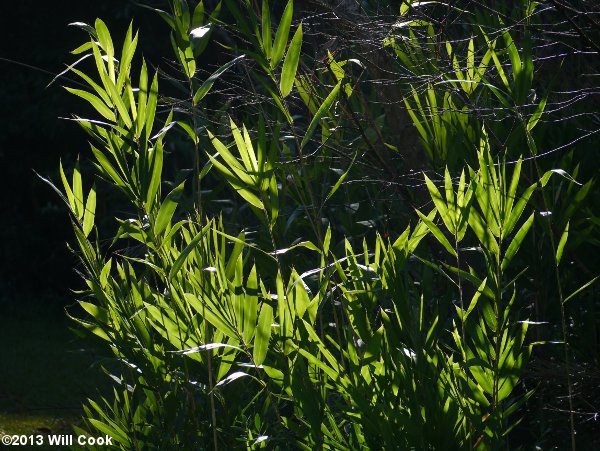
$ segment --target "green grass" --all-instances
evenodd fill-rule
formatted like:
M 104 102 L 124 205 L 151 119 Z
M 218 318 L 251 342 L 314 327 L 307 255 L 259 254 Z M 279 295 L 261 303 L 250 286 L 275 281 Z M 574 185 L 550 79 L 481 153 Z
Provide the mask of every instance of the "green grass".
M 91 348 L 90 344 L 77 338 L 69 329 L 69 320 L 54 312 L 46 317 L 20 318 L 16 319 L 4 314 L 0 319 L 0 340 L 2 347 L 0 370 L 0 434 L 15 434 L 46 433 L 59 434 L 72 432 L 72 425 L 78 423 L 82 413 L 81 404 L 87 397 L 97 397 L 98 391 L 107 388 L 108 379 L 96 365 L 101 357 Z

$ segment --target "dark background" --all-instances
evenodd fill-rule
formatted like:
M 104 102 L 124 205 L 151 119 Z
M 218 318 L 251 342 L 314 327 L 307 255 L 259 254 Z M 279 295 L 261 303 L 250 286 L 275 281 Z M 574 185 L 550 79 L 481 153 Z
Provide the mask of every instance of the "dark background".
M 155 13 L 123 0 L 107 0 L 96 2 L 59 0 L 51 2 L 21 1 L 5 6 L 0 14 L 0 144 L 0 310 L 19 317 L 52 312 L 60 315 L 63 307 L 74 299 L 69 290 L 78 287 L 80 283 L 74 269 L 76 261 L 65 245 L 71 237 L 71 230 L 65 208 L 56 194 L 34 172 L 60 183 L 58 168 L 60 158 L 67 166 L 72 165 L 78 155 L 85 161 L 88 149 L 85 133 L 74 123 L 63 119 L 82 109 L 82 103 L 63 89 L 64 79 L 59 79 L 49 86 L 50 80 L 78 58 L 68 52 L 88 40 L 85 32 L 68 24 L 74 22 L 92 23 L 98 16 L 108 23 L 117 40 L 121 40 L 131 20 L 135 16 L 134 28 L 139 29 L 142 36 L 140 46 L 145 57 L 152 62 L 161 51 L 160 43 L 168 42 L 166 28 Z
M 106 353 L 91 340 L 79 338 L 69 330 L 75 324 L 66 317 L 65 308 L 75 302 L 74 290 L 81 289 L 82 283 L 76 271 L 78 262 L 66 245 L 73 238 L 67 209 L 58 196 L 36 173 L 60 185 L 59 160 L 70 173 L 78 155 L 84 168 L 90 152 L 86 135 L 76 123 L 59 118 L 68 118 L 73 112 L 86 113 L 81 101 L 66 92 L 62 86 L 73 83 L 62 78 L 48 86 L 55 76 L 79 58 L 68 53 L 89 39 L 85 32 L 68 24 L 74 22 L 92 23 L 98 16 L 107 23 L 117 42 L 121 41 L 132 18 L 136 18 L 134 25 L 144 37 L 140 42 L 140 49 L 152 66 L 158 54 L 168 54 L 161 46 L 168 32 L 156 14 L 122 0 L 105 0 L 98 2 L 59 0 L 47 2 L 25 0 L 3 5 L 0 17 L 0 347 L 0 434 L 71 433 L 73 424 L 80 424 L 82 402 L 110 393 L 108 379 L 101 369 Z

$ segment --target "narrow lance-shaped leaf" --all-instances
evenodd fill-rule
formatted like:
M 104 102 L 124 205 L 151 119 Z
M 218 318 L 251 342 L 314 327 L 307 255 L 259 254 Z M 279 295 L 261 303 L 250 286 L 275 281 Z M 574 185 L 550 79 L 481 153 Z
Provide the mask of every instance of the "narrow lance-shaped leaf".
M 154 227 L 154 231 L 155 235 L 160 235 L 167 227 L 170 223 L 173 215 L 178 204 L 178 202 L 184 187 L 184 181 L 181 184 L 172 190 L 162 204 L 157 215 Z
M 271 60 L 271 69 L 274 69 L 278 65 L 282 58 L 287 44 L 293 13 L 293 1 L 289 0 L 286 6 L 278 27 L 272 49 Z
M 516 253 L 530 228 L 533 223 L 534 218 L 534 214 L 533 212 L 527 220 L 515 235 L 508 248 L 501 264 L 501 269 L 504 270 Z
M 515 200 L 517 188 L 518 188 L 520 177 L 522 162 L 521 156 L 517 161 L 514 168 L 513 173 L 507 194 L 503 215 L 503 223 L 507 223 L 512 211 L 512 208 Z
M 456 251 L 449 242 L 448 240 L 437 226 L 430 219 L 420 212 L 421 211 L 416 210 L 419 216 L 423 222 L 440 243 L 443 245 L 446 250 L 454 256 L 458 256 Z
M 203 1 L 200 1 L 194 10 L 192 17 L 192 22 L 191 24 L 192 28 L 196 28 L 202 26 L 204 23 L 204 18 L 205 10 L 204 6 Z
M 253 355 L 254 362 L 257 366 L 262 364 L 266 357 L 269 345 L 271 334 L 273 318 L 273 310 L 272 306 L 265 302 L 262 306 L 259 316 L 254 344 Z
M 243 333 L 242 333 L 245 343 L 249 344 L 255 334 L 256 324 L 258 312 L 258 283 L 256 266 L 254 264 L 246 281 L 246 295 L 242 301 L 243 303 Z
M 319 108 L 317 112 L 310 123 L 308 128 L 302 140 L 301 144 L 301 148 L 304 148 L 307 143 L 308 143 L 320 121 L 323 117 L 329 110 L 338 96 L 341 84 L 338 82 L 324 101 Z
M 74 210 L 77 217 L 80 221 L 83 217 L 84 213 L 84 196 L 83 191 L 82 180 L 79 163 L 78 159 L 74 169 L 73 178 L 72 191 L 73 189 Z
M 86 91 L 70 88 L 66 87 L 65 89 L 71 93 L 80 97 L 88 101 L 96 110 L 99 113 L 106 119 L 112 122 L 116 122 L 115 116 L 112 110 L 99 98 L 93 94 Z
M 271 28 L 271 24 L 269 6 L 268 0 L 262 0 L 262 13 L 261 17 L 262 27 L 262 42 L 265 55 L 269 60 L 271 55 L 272 45 Z
M 454 219 L 446 205 L 438 189 L 428 177 L 425 174 L 424 176 L 428 190 L 436 208 L 438 211 L 446 227 L 450 233 L 454 234 L 456 228 L 454 223 Z
M 61 179 L 62 181 L 66 196 L 66 200 L 68 200 L 68 204 L 74 213 L 76 209 L 74 195 L 72 191 L 71 187 L 66 178 L 61 161 L 59 166 Z M 49 181 L 48 183 L 52 186 L 54 186 Z M 58 189 L 57 193 L 58 191 L 62 195 Z
M 561 236 L 556 252 L 556 266 L 559 266 L 568 237 L 569 231 L 569 222 L 567 222 L 567 224 L 562 235 Z
M 256 181 L 254 176 L 250 175 L 244 167 L 238 161 L 224 144 L 209 131 L 208 134 L 211 141 L 215 149 L 224 161 L 227 167 L 218 162 L 214 157 L 207 153 L 208 156 L 215 166 L 227 175 L 234 175 L 240 182 L 249 186 L 254 186 Z
M 530 118 L 527 124 L 527 131 L 530 132 L 536 126 L 540 119 L 546 106 L 547 100 L 547 96 L 540 101 L 540 102 L 536 110 Z
M 93 228 L 95 215 L 96 203 L 96 190 L 94 185 L 89 192 L 87 200 L 83 217 L 83 231 L 85 236 L 87 237 Z
M 195 94 L 193 100 L 194 105 L 195 105 L 202 100 L 212 87 L 216 80 L 228 69 L 233 65 L 245 57 L 245 55 L 240 55 L 227 63 L 223 65 L 216 71 L 208 77 L 198 89 Z
M 579 293 L 584 290 L 596 281 L 600 276 L 596 276 L 598 277 L 595 277 L 585 284 L 572 293 L 564 299 L 563 303 L 565 303 L 571 299 Z
M 509 216 L 507 221 L 504 226 L 504 231 L 505 235 L 509 235 L 519 219 L 538 183 L 534 183 L 528 187 L 515 204 Z
M 108 28 L 102 20 L 98 18 L 95 22 L 95 27 L 100 45 L 107 55 L 108 70 L 109 76 L 113 83 L 115 82 L 114 55 L 114 48 L 110 34 Z
M 147 137 L 151 136 L 152 130 L 154 123 L 158 98 L 158 73 L 155 73 L 148 95 L 148 99 L 145 110 L 146 121 L 145 126 L 145 136 Z
M 280 83 L 280 87 L 283 97 L 287 97 L 290 93 L 293 87 L 298 65 L 302 44 L 303 34 L 302 27 L 302 23 L 301 23 L 295 33 L 289 46 L 287 54 L 284 61 Z
M 254 157 L 254 153 L 251 147 L 251 142 L 249 142 L 250 148 L 248 147 L 247 143 L 239 129 L 233 120 L 230 117 L 230 127 L 235 140 L 236 146 L 241 157 L 245 168 L 248 173 L 256 173 L 257 169 L 256 158 Z
M 173 278 L 178 272 L 184 263 L 190 253 L 192 252 L 209 229 L 212 223 L 208 223 L 201 231 L 197 233 L 193 239 L 179 255 L 173 264 L 169 273 L 169 280 L 172 280 Z
M 469 212 L 468 222 L 478 239 L 485 249 L 489 251 L 492 255 L 497 255 L 499 251 L 498 244 L 494 236 L 489 228 L 486 223 L 478 213 L 474 209 Z
M 163 164 L 163 143 L 159 140 L 151 151 L 150 158 L 150 180 L 146 197 L 146 207 L 147 213 L 151 212 L 155 199 L 160 187 Z

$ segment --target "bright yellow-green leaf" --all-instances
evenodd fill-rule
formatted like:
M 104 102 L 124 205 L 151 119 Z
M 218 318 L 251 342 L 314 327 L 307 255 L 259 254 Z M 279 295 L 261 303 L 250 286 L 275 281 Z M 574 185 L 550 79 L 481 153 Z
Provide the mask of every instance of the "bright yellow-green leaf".
M 442 232 L 433 221 L 423 214 L 420 211 L 416 210 L 418 215 L 429 230 L 436 238 L 440 244 L 442 244 L 447 251 L 454 256 L 458 256 L 456 251 Z
M 271 60 L 271 69 L 274 69 L 278 65 L 282 58 L 287 44 L 293 13 L 293 1 L 289 0 L 286 6 L 278 27 L 272 47 Z
M 82 224 L 84 235 L 87 237 L 93 228 L 95 215 L 96 203 L 96 195 L 95 184 L 91 189 L 88 195 L 83 216 L 83 224 Z
M 302 44 L 303 33 L 302 28 L 302 24 L 301 22 L 295 33 L 290 44 L 285 58 L 281 75 L 280 88 L 282 94 L 284 98 L 289 95 L 293 87 L 298 65 Z
M 501 269 L 504 270 L 514 256 L 518 250 L 522 242 L 530 228 L 533 223 L 534 217 L 534 213 L 532 213 L 519 230 L 515 235 L 506 251 L 501 265 Z

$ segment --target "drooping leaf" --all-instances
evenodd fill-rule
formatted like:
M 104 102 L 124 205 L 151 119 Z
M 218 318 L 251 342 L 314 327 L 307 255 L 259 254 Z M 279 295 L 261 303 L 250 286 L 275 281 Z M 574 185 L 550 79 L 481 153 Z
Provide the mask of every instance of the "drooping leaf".
M 106 119 L 112 122 L 116 122 L 115 116 L 112 110 L 98 97 L 93 94 L 86 91 L 81 90 L 67 87 L 68 88 L 64 88 L 71 93 L 80 97 L 88 101 L 96 110 L 99 113 Z

